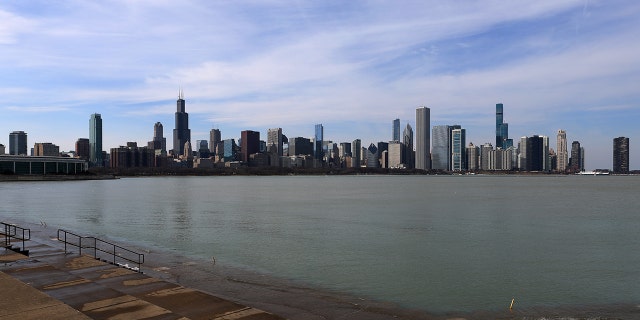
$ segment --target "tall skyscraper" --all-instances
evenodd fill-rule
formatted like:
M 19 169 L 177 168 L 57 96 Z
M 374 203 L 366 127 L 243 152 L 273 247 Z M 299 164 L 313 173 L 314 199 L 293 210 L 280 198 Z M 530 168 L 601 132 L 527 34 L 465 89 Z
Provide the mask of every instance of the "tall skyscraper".
M 23 131 L 14 131 L 9 134 L 9 155 L 27 155 L 27 134 Z
M 629 173 L 629 137 L 618 137 L 613 139 L 613 173 L 625 174 Z
M 191 132 L 189 128 L 188 117 L 188 113 L 185 112 L 185 107 L 184 92 L 180 88 L 177 103 L 177 110 L 175 114 L 175 128 L 173 131 L 173 149 L 174 155 L 184 155 L 184 149 L 185 143 L 191 141 Z
M 466 130 L 461 128 L 456 128 L 451 131 L 451 171 L 463 171 L 467 169 L 466 160 Z
M 281 157 L 283 156 L 283 141 L 282 128 L 273 128 L 268 130 L 267 142 L 267 146 L 268 150 L 271 146 L 276 146 L 276 151 L 278 156 Z
M 100 114 L 95 113 L 90 116 L 90 139 L 89 137 L 90 148 L 89 165 L 96 167 L 103 167 L 103 161 L 102 157 L 103 153 L 102 140 L 102 120 Z
M 315 126 L 314 147 L 314 158 L 322 160 L 323 158 L 323 128 L 322 124 L 316 124 Z
M 478 146 L 473 145 L 473 143 L 470 143 L 466 148 L 466 156 L 467 170 L 472 171 L 478 170 L 479 168 L 479 157 L 480 151 Z
M 432 142 L 431 159 L 432 163 L 431 168 L 435 170 L 450 170 L 451 146 L 450 126 L 446 125 L 438 125 L 432 127 Z
M 556 170 L 559 172 L 565 172 L 567 168 L 568 162 L 568 148 L 566 134 L 565 130 L 558 130 L 557 135 L 557 143 L 556 147 L 557 161 L 557 165 Z
M 496 106 L 496 148 L 507 149 L 513 145 L 513 140 L 508 138 L 508 123 L 504 123 L 503 118 L 503 104 L 499 102 Z
M 260 133 L 256 131 L 246 130 L 241 132 L 241 145 L 242 159 L 245 163 L 249 163 L 249 156 L 259 152 L 260 144 Z
M 212 155 L 217 155 L 218 150 L 217 150 L 219 145 L 222 140 L 221 139 L 221 133 L 219 129 L 211 129 L 210 132 L 210 150 Z
M 583 170 L 582 152 L 583 152 L 581 147 L 579 141 L 573 141 L 571 150 L 570 167 L 573 172 L 578 172 Z
M 352 163 L 351 167 L 358 168 L 361 166 L 361 141 L 360 139 L 356 139 L 351 143 L 352 151 L 351 150 L 352 158 Z
M 156 122 L 154 125 L 154 135 L 153 137 L 154 147 L 160 146 L 160 148 L 156 148 L 156 149 L 160 149 L 162 154 L 166 154 L 166 139 L 163 134 L 163 126 L 160 122 Z
M 411 169 L 415 168 L 415 157 L 413 139 L 414 141 L 414 135 L 412 127 L 408 123 L 403 132 L 403 150 L 405 165 L 407 169 Z
M 396 141 L 400 142 L 400 119 L 395 119 L 394 121 L 393 119 L 392 130 L 392 140 L 390 141 Z
M 430 109 L 426 107 L 421 107 L 416 109 L 416 146 L 415 167 L 416 169 L 429 170 L 431 169 L 430 140 Z

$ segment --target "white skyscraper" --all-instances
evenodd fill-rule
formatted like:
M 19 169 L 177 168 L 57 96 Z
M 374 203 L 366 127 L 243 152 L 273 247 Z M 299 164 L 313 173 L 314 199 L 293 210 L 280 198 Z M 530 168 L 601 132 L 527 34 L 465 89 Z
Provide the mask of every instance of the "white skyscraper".
M 430 149 L 430 109 L 426 107 L 421 107 L 416 109 L 416 160 L 415 167 L 416 169 L 429 170 L 431 169 Z

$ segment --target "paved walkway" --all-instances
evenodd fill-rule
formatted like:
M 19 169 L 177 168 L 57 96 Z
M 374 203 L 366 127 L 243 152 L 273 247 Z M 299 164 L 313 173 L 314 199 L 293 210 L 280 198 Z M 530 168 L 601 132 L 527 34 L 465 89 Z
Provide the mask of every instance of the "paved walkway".
M 64 251 L 32 240 L 27 242 L 28 257 L 0 246 L 0 320 L 17 318 L 24 319 L 164 319 L 272 320 L 282 318 L 257 309 L 248 307 L 195 290 L 147 276 L 141 273 L 100 261 L 89 256 L 65 253 Z M 4 238 L 0 235 L 0 239 L 4 244 Z

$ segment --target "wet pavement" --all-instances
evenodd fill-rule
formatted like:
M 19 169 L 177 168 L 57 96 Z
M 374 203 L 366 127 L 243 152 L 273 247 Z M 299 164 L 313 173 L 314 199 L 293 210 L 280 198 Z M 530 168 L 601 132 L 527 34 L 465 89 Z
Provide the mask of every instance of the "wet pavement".
M 30 240 L 27 246 L 29 257 L 4 248 L 0 248 L 0 320 L 17 318 L 26 319 L 167 319 L 272 320 L 284 318 L 253 308 L 216 297 L 210 294 L 151 277 L 133 270 L 75 253 L 67 253 L 63 250 Z M 0 235 L 0 239 L 4 244 L 4 238 Z

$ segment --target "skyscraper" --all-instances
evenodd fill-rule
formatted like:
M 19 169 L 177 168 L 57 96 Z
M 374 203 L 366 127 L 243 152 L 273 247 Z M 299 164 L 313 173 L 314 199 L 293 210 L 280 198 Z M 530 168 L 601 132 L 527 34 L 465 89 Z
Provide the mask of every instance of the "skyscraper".
M 467 170 L 472 171 L 478 170 L 479 168 L 479 163 L 478 163 L 480 151 L 479 152 L 479 147 L 473 145 L 473 143 L 470 143 L 466 148 L 466 156 Z
M 431 169 L 430 144 L 430 109 L 426 107 L 421 107 L 416 109 L 416 146 L 415 167 L 416 169 L 429 170 Z
M 432 137 L 433 141 L 431 153 L 432 161 L 432 169 L 437 170 L 450 170 L 451 145 L 450 126 L 446 125 L 439 125 L 437 126 L 433 126 L 432 131 Z
M 153 137 L 154 147 L 160 146 L 161 147 L 156 149 L 160 149 L 162 154 L 166 154 L 166 139 L 163 134 L 163 126 L 160 122 L 156 122 L 154 125 L 154 135 Z
M 211 129 L 210 132 L 210 150 L 212 155 L 217 155 L 218 150 L 217 150 L 219 145 L 221 141 L 221 133 L 219 129 Z
M 249 163 L 249 156 L 259 152 L 260 142 L 260 133 L 256 131 L 246 130 L 241 132 L 241 145 L 242 159 L 245 163 Z
M 177 103 L 177 110 L 175 114 L 175 128 L 173 131 L 173 151 L 174 155 L 184 155 L 184 147 L 186 142 L 190 142 L 191 138 L 191 133 L 189 128 L 188 117 L 188 113 L 185 112 L 185 107 L 184 92 L 180 88 Z
M 314 148 L 314 158 L 322 160 L 323 158 L 323 128 L 322 124 L 316 124 L 315 127 Z
M 14 131 L 9 134 L 9 155 L 27 155 L 27 134 L 23 131 Z
M 267 142 L 267 146 L 268 150 L 271 146 L 276 146 L 277 155 L 280 157 L 284 156 L 283 155 L 283 141 L 282 128 L 273 128 L 268 130 Z
M 103 167 L 102 150 L 103 152 L 102 143 L 102 120 L 100 114 L 95 113 L 90 116 L 90 139 L 89 137 L 90 148 L 89 165 L 96 167 Z
M 395 119 L 394 121 L 393 119 L 392 130 L 392 140 L 390 141 L 400 141 L 400 119 Z
M 556 168 L 558 172 L 565 172 L 567 168 L 568 162 L 568 149 L 566 136 L 566 132 L 563 130 L 558 130 L 557 137 L 556 153 L 557 155 L 557 166 Z
M 414 138 L 413 130 L 409 123 L 407 124 L 403 132 L 403 150 L 405 167 L 408 169 L 412 169 L 415 168 L 415 159 L 414 146 L 413 142 Z
M 451 171 L 463 171 L 467 169 L 466 160 L 466 130 L 461 128 L 456 128 L 451 131 Z
M 512 139 L 508 139 L 508 123 L 504 123 L 503 118 L 503 104 L 499 102 L 496 106 L 496 148 L 507 149 L 513 145 Z
M 613 173 L 625 174 L 629 173 L 629 138 L 625 137 L 618 137 L 613 139 Z
M 579 141 L 573 141 L 571 150 L 570 167 L 573 172 L 579 172 L 583 170 L 583 161 L 582 157 L 583 151 L 580 145 Z
M 360 165 L 361 159 L 361 141 L 360 139 L 356 139 L 351 143 L 352 151 L 351 150 L 352 158 L 351 157 L 352 161 L 351 167 L 358 168 L 362 165 Z
M 81 159 L 84 160 L 89 160 L 90 154 L 90 143 L 89 139 L 85 138 L 79 138 L 76 142 L 75 146 L 76 156 Z

